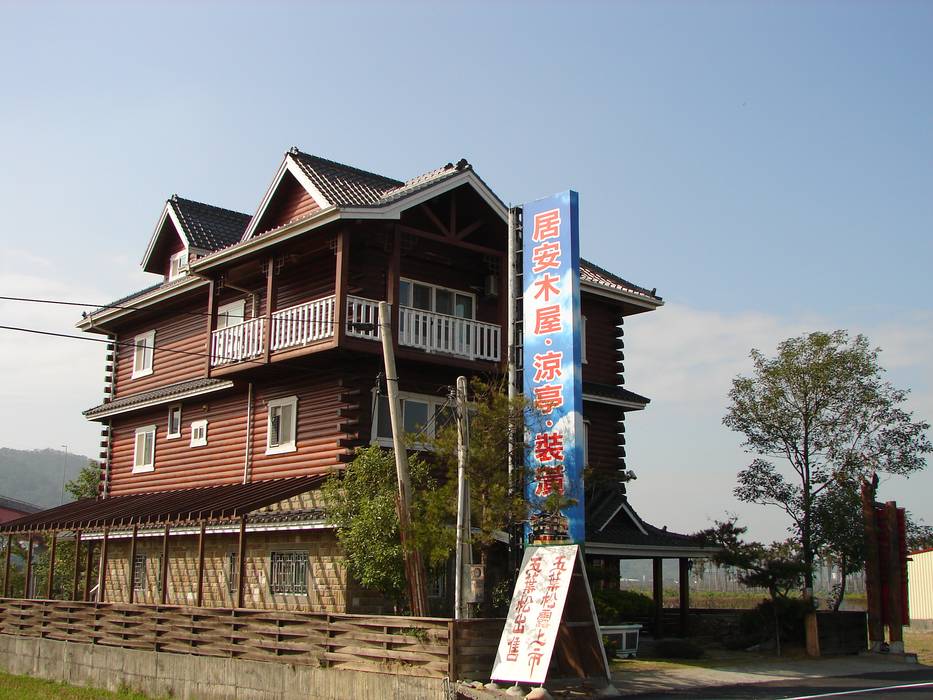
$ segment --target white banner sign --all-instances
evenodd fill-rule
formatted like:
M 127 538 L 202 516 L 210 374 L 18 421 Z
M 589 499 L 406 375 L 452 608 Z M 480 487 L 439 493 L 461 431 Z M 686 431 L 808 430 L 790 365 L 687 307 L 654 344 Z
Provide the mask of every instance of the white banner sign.
M 501 638 L 491 679 L 533 684 L 544 684 L 548 670 L 579 550 L 577 545 L 527 547 Z

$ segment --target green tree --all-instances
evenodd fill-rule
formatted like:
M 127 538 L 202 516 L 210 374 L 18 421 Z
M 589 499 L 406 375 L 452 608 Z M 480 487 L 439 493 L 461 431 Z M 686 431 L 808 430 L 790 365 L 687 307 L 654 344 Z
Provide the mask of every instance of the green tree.
M 336 526 L 338 539 L 346 554 L 349 573 L 362 585 L 381 592 L 401 607 L 407 589 L 397 509 L 398 482 L 393 452 L 376 446 L 358 449 L 355 458 L 342 473 L 336 472 L 328 478 L 323 487 L 328 521 Z M 412 503 L 413 544 L 421 553 L 427 567 L 435 567 L 446 562 L 454 546 L 455 538 L 454 530 L 445 513 L 438 513 L 433 495 L 437 487 L 427 463 L 416 455 L 409 458 L 410 476 L 413 494 Z
M 716 522 L 714 527 L 699 533 L 706 542 L 721 547 L 713 559 L 715 563 L 736 569 L 739 573 L 738 579 L 743 585 L 766 589 L 770 596 L 773 615 L 775 644 L 777 653 L 781 655 L 781 610 L 785 605 L 790 591 L 800 585 L 808 566 L 800 557 L 799 550 L 794 542 L 773 543 L 769 546 L 758 542 L 747 542 L 742 540 L 748 528 L 736 525 L 736 519 L 732 519 L 722 522 Z
M 722 423 L 745 436 L 743 446 L 760 456 L 738 474 L 735 496 L 743 501 L 778 507 L 788 515 L 805 564 L 804 587 L 809 593 L 813 582 L 815 510 L 819 496 L 835 484 L 851 482 L 874 471 L 907 476 L 925 467 L 925 456 L 933 449 L 925 433 L 930 424 L 913 419 L 913 414 L 903 408 L 908 392 L 897 388 L 882 379 L 883 370 L 878 362 L 879 349 L 872 349 L 862 334 L 850 340 L 846 331 L 816 332 L 780 342 L 776 356 L 770 359 L 757 350 L 751 352 L 754 374 L 735 378 L 729 395 L 731 402 Z M 788 481 L 771 460 L 779 460 L 789 466 L 793 477 Z

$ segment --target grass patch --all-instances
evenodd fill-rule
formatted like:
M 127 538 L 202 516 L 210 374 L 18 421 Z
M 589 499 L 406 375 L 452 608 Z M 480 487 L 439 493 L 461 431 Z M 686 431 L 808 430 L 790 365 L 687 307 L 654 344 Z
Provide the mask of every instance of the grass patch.
M 904 631 L 905 650 L 917 654 L 920 663 L 933 665 L 933 631 L 924 631 L 926 632 L 913 631 L 907 628 Z
M 19 676 L 0 672 L 0 700 L 150 700 L 148 696 L 132 691 L 123 691 L 116 693 L 104 690 L 73 686 L 58 682 L 35 678 L 28 676 Z

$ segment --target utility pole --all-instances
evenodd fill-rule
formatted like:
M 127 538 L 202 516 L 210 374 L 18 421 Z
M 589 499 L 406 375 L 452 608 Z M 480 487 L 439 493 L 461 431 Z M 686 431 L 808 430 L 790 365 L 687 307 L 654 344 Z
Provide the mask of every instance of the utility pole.
M 513 413 L 517 391 L 517 355 L 518 349 L 516 328 L 517 320 L 518 277 L 517 264 L 519 221 L 522 210 L 518 207 L 511 207 L 508 213 L 508 237 L 507 248 L 508 262 L 507 269 L 508 275 L 507 292 L 508 296 L 507 319 L 508 398 L 509 402 L 508 451 L 508 494 L 511 499 L 515 493 L 518 455 L 516 455 L 516 434 L 523 430 L 523 426 L 515 424 Z M 517 576 L 519 563 L 520 534 L 516 525 L 510 525 L 509 530 L 509 574 L 513 579 Z
M 407 453 L 403 440 L 403 422 L 398 394 L 398 383 L 391 326 L 390 305 L 382 300 L 379 304 L 379 322 L 383 349 L 393 443 L 399 489 L 397 503 L 402 547 L 413 616 L 422 617 L 429 615 L 425 569 L 420 554 L 414 547 L 411 541 L 411 521 L 410 517 L 411 491 Z
M 458 445 L 458 500 L 456 542 L 455 601 L 455 619 L 469 618 L 469 609 L 464 592 L 464 569 L 472 563 L 472 550 L 470 540 L 470 506 L 469 483 L 466 472 L 469 455 L 469 429 L 467 403 L 467 379 L 463 376 L 458 376 L 456 383 L 456 410 Z

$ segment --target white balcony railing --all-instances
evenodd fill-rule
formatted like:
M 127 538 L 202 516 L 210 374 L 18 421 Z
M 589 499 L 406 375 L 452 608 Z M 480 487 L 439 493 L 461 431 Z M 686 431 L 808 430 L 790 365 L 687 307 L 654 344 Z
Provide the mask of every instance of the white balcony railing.
M 379 322 L 378 301 L 354 296 L 347 296 L 346 335 L 353 337 L 377 340 L 381 338 L 379 330 Z
M 421 349 L 428 352 L 454 355 L 481 360 L 496 361 L 500 360 L 500 348 L 501 330 L 498 325 L 401 306 L 399 322 L 399 345 Z
M 212 366 L 218 366 L 253 358 L 261 355 L 263 350 L 264 318 L 256 318 L 212 332 L 211 362 Z
M 300 304 L 273 312 L 270 345 L 272 351 L 305 345 L 334 335 L 334 318 L 335 296 L 331 296 Z

